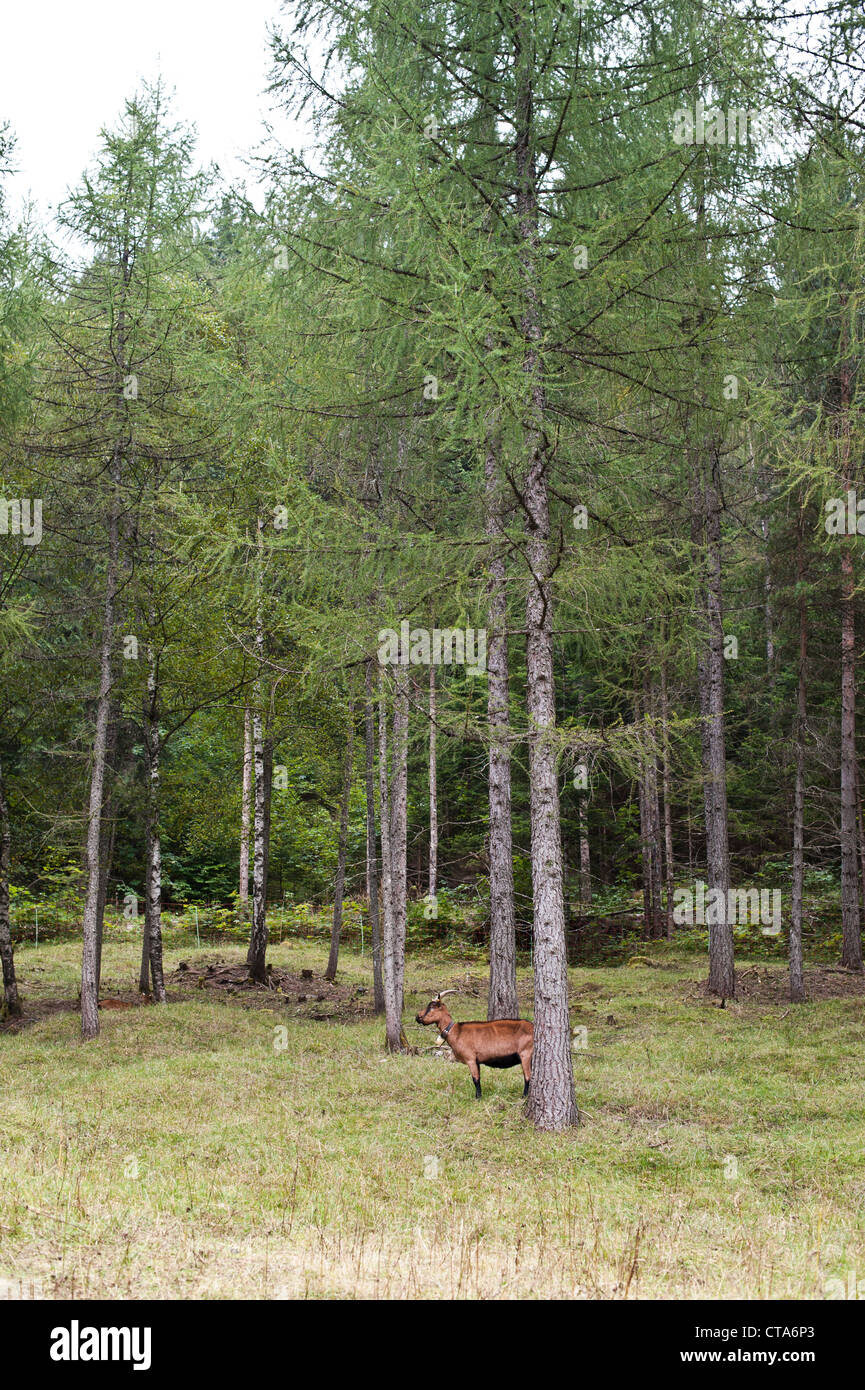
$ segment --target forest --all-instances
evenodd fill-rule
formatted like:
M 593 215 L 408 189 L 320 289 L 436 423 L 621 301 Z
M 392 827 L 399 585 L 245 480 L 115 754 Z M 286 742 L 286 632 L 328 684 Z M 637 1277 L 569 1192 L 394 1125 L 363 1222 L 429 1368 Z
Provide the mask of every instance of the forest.
M 778 1104 L 793 1135 L 820 1093 L 824 1131 L 807 1158 L 837 1244 L 816 1274 L 808 1264 L 815 1196 L 783 1277 L 753 1257 L 694 1276 L 665 1244 L 669 1210 L 638 1218 L 624 1193 L 608 1250 L 577 1270 L 564 1236 L 537 1287 L 621 1298 L 680 1289 L 721 1297 L 809 1295 L 865 1253 L 828 1155 L 854 1169 L 862 1036 L 865 822 L 860 771 L 865 301 L 865 12 L 851 0 L 793 5 L 786 0 L 472 0 L 277 0 L 266 46 L 271 110 L 307 123 L 309 148 L 288 148 L 268 122 L 240 184 L 200 161 L 177 95 L 154 73 L 93 134 L 93 159 L 50 223 L 3 202 L 4 179 L 16 166 L 15 125 L 0 121 L 0 1071 L 31 1067 L 36 1094 L 18 1094 L 24 1145 L 63 1130 L 94 1074 L 117 1086 L 121 1064 L 184 1111 L 170 1071 L 215 1048 L 235 1093 L 292 1058 L 297 1123 L 341 1055 L 369 1107 L 409 1103 L 479 1130 L 467 1145 L 512 1141 L 530 1165 L 538 1131 L 582 1147 L 589 1166 L 619 1140 L 611 1097 L 655 1086 L 628 1133 L 647 1115 L 658 1163 L 675 1165 L 683 1113 Z M 515 1072 L 482 1073 L 493 1138 L 483 1137 L 468 1075 L 413 1020 L 448 987 L 461 1020 L 534 1020 L 534 1051 L 522 1106 Z M 50 1278 L 35 1256 L 48 1175 L 0 1200 L 0 1272 Z M 506 1293 L 508 1253 L 490 1249 L 461 1294 Z M 756 1184 L 741 1214 L 771 1246 L 775 1187 Z M 151 1140 L 117 1138 L 132 1189 Z M 332 1251 L 305 1290 L 345 1291 Z M 728 1168 L 735 1140 L 712 1134 L 711 1164 Z M 670 1094 L 692 1068 L 715 1093 Z M 104 1296 L 122 1287 L 105 1270 L 88 1287 Z M 798 1089 L 807 1054 L 824 1081 Z M 343 1208 L 320 1219 L 330 1233 L 351 1223 Z M 324 1145 L 360 1142 L 347 1121 Z M 539 1182 L 562 1181 L 548 1148 Z M 326 1103 L 348 1114 L 352 1086 Z

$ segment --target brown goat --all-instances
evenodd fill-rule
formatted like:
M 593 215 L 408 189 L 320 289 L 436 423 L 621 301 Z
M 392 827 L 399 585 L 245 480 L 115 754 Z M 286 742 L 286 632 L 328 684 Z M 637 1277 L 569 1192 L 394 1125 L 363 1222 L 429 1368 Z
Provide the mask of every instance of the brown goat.
M 442 1002 L 443 995 L 457 991 L 444 991 L 436 996 L 422 1013 L 416 1014 L 416 1021 L 423 1026 L 436 1025 L 457 1059 L 468 1065 L 475 1087 L 475 1098 L 481 1100 L 480 1065 L 502 1068 L 521 1065 L 524 1076 L 524 1097 L 529 1091 L 534 1040 L 532 1022 L 514 1019 L 457 1023 Z

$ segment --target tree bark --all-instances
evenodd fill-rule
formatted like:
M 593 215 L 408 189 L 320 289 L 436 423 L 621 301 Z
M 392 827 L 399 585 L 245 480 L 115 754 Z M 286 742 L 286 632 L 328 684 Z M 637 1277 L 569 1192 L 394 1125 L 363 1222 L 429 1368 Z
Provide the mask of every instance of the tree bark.
M 588 789 L 580 794 L 578 801 L 579 835 L 580 843 L 580 900 L 581 912 L 591 906 L 592 898 L 591 859 L 587 820 L 588 796 Z
M 164 981 L 161 921 L 161 889 L 160 774 L 161 745 L 159 723 L 159 685 L 158 662 L 155 650 L 151 647 L 148 652 L 149 662 L 145 719 L 145 750 L 147 762 L 148 788 L 146 832 L 145 934 L 153 997 L 156 1003 L 166 1003 L 166 993 Z
M 376 1015 L 383 1014 L 385 1007 L 382 968 L 381 929 L 379 910 L 378 875 L 375 817 L 374 771 L 375 765 L 375 744 L 373 690 L 373 667 L 371 661 L 367 661 L 365 675 L 365 781 L 366 803 L 366 876 L 372 946 L 374 994 L 374 1011 Z
M 389 1050 L 403 1050 L 406 1045 L 402 1027 L 407 916 L 407 776 L 409 689 L 407 671 L 399 665 L 396 669 L 393 720 L 392 776 L 390 802 L 390 843 L 393 992 L 393 1014 L 388 1034 Z
M 354 739 L 354 704 L 350 702 L 348 710 L 348 732 L 344 766 L 339 828 L 337 866 L 329 958 L 324 977 L 333 982 L 337 972 L 342 923 L 348 832 L 349 808 L 352 782 Z
M 865 815 L 863 815 L 863 805 L 861 791 L 861 782 L 857 758 L 856 771 L 857 834 L 859 857 L 860 881 L 860 912 L 863 906 L 863 895 L 865 895 Z
M 250 709 L 245 705 L 244 712 L 244 738 L 241 819 L 239 874 L 239 903 L 242 916 L 247 913 L 249 895 L 249 846 L 251 817 L 253 756 L 252 747 L 252 725 Z
M 662 841 L 659 805 L 657 719 L 655 690 L 648 673 L 645 682 L 649 718 L 648 733 L 648 803 L 650 840 L 652 853 L 651 862 L 652 897 L 652 935 L 657 938 L 662 936 L 665 930 L 662 887 L 663 879 Z
M 530 574 L 526 606 L 527 683 L 535 996 L 534 1022 L 535 1046 L 527 1112 L 538 1129 L 556 1131 L 578 1124 L 572 1064 L 563 897 L 559 798 L 555 742 L 556 717 L 553 666 L 552 602 L 547 441 L 544 431 L 545 401 L 540 345 L 542 336 L 538 269 L 539 241 L 538 189 L 535 150 L 532 29 L 529 10 L 515 6 L 514 52 L 516 81 L 515 148 L 522 298 L 523 367 L 527 394 L 527 413 L 522 430 L 527 466 L 522 500 L 526 515 L 526 557 Z
M 841 879 L 842 965 L 861 973 L 863 966 L 860 919 L 856 838 L 856 738 L 855 683 L 856 649 L 855 626 L 855 584 L 852 546 L 855 538 L 844 535 L 841 542 L 841 725 L 840 733 L 841 781 Z M 846 498 L 851 482 L 851 468 L 849 410 L 849 374 L 845 368 L 842 374 L 841 430 L 843 438 L 842 495 Z
M 116 816 L 114 812 L 114 799 L 110 789 L 103 803 L 100 836 L 100 878 L 97 914 L 98 920 L 97 959 L 96 967 L 97 993 L 101 987 L 101 968 L 104 933 L 104 914 L 107 901 L 109 877 L 113 860 L 116 832 Z M 109 724 L 108 746 L 106 750 L 106 771 L 113 777 L 115 770 L 113 765 L 116 742 L 116 711 Z
M 396 940 L 393 905 L 393 872 L 391 838 L 392 829 L 386 677 L 383 669 L 379 670 L 379 762 L 382 865 L 383 947 L 383 984 L 385 1004 L 386 1046 L 392 1052 L 401 1050 L 401 1003 L 398 998 L 398 975 L 396 961 Z
M 431 664 L 429 676 L 429 761 L 428 765 L 429 791 L 429 898 L 433 903 L 437 893 L 438 865 L 438 819 L 437 796 L 437 747 L 435 666 Z
M 264 520 L 260 514 L 257 519 L 258 567 L 257 576 L 258 598 L 255 631 L 255 650 L 257 665 L 255 688 L 255 705 L 252 722 L 254 774 L 253 859 L 253 912 L 247 961 L 251 978 L 258 983 L 265 984 L 267 979 L 266 958 L 268 936 L 266 915 L 269 823 L 268 750 L 264 727 L 264 664 L 265 648 L 262 591 L 263 579 Z
M 668 940 L 672 940 L 674 933 L 673 907 L 675 874 L 673 856 L 670 753 L 669 736 L 669 714 L 667 693 L 666 664 L 662 662 L 660 677 L 660 691 L 662 730 L 662 788 L 664 835 L 664 855 L 666 898 L 666 935 Z
M 730 875 L 727 815 L 726 764 L 724 718 L 724 649 L 722 589 L 720 461 L 717 447 L 711 446 L 706 469 L 698 462 L 693 465 L 692 486 L 695 496 L 692 512 L 692 533 L 703 556 L 706 633 L 698 660 L 698 675 L 707 853 L 707 876 L 709 889 L 721 893 L 724 905 L 729 901 Z M 724 910 L 724 922 L 711 925 L 709 932 L 709 990 L 723 998 L 735 998 L 734 946 L 732 926 Z
M 499 440 L 491 430 L 485 461 L 486 532 L 491 537 L 491 558 L 488 569 L 488 691 L 487 712 L 490 743 L 488 781 L 489 815 L 490 907 L 490 971 L 487 1018 L 519 1018 L 516 978 L 516 957 L 509 730 L 509 677 L 505 556 L 495 548 L 495 539 L 501 537 L 503 525 L 499 470 Z
M 254 783 L 253 854 L 253 905 L 252 922 L 247 961 L 252 979 L 261 984 L 266 983 L 267 922 L 266 915 L 267 882 L 266 865 L 266 823 L 267 819 L 266 800 L 265 745 L 262 713 L 257 706 L 253 714 Z
M 641 715 L 638 708 L 638 720 L 642 726 L 639 797 L 644 905 L 644 916 L 650 937 L 659 937 L 662 912 L 661 891 L 661 850 L 658 808 L 657 767 L 653 722 L 651 718 L 653 694 L 649 677 L 644 676 L 644 700 Z
M 20 1018 L 22 1011 L 15 970 L 10 917 L 11 825 L 3 773 L 2 761 L 0 761 L 0 963 L 2 970 L 4 993 L 4 1011 L 7 1016 Z
M 805 761 L 805 745 L 807 710 L 806 666 L 807 652 L 807 613 L 805 600 L 801 593 L 803 581 L 802 540 L 800 528 L 797 550 L 799 590 L 799 651 L 797 697 L 797 711 L 795 725 L 795 778 L 792 833 L 792 867 L 791 922 L 789 938 L 790 999 L 794 1002 L 803 1002 L 805 998 L 803 971 L 802 931 L 803 923 Z
M 101 885 L 100 856 L 102 813 L 104 797 L 113 669 L 113 649 L 119 554 L 119 489 L 121 452 L 119 444 L 113 452 L 111 471 L 113 490 L 108 519 L 108 555 L 99 666 L 100 673 L 92 758 L 85 854 L 87 885 L 84 906 L 81 993 L 81 1030 L 83 1039 L 92 1039 L 99 1034 L 98 1000 L 100 957 L 100 917 L 99 910 Z

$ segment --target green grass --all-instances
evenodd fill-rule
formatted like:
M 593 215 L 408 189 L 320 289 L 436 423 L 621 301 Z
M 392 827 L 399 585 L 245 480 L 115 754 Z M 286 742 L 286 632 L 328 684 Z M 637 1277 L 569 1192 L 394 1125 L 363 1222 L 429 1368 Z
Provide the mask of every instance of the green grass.
M 34 1282 L 48 1296 L 137 1297 L 423 1296 L 752 1297 L 824 1297 L 827 1279 L 865 1273 L 865 1183 L 862 1073 L 865 1038 L 861 997 L 790 1006 L 750 1003 L 719 1008 L 695 989 L 705 961 L 661 948 L 650 952 L 654 966 L 572 970 L 572 1023 L 587 1028 L 587 1048 L 573 1052 L 578 1098 L 586 1116 L 579 1131 L 541 1136 L 523 1119 L 519 1071 L 483 1071 L 484 1100 L 475 1103 L 467 1070 L 426 1055 L 385 1057 L 379 1021 L 315 1022 L 274 999 L 271 1012 L 205 993 L 162 1007 L 103 1014 L 100 1039 L 83 1045 L 76 1013 L 53 1014 L 16 1034 L 0 1034 L 0 1280 Z M 73 998 L 80 947 L 67 943 L 18 950 L 24 995 Z M 410 1021 L 431 990 L 467 979 L 461 966 L 426 956 L 409 959 L 405 1023 L 412 1042 L 427 1047 L 434 1039 Z M 137 972 L 137 947 L 132 941 L 106 944 L 103 971 L 107 984 L 130 988 Z M 304 942 L 276 946 L 274 964 L 323 970 L 325 947 Z M 369 959 L 345 953 L 339 980 L 370 986 Z M 456 1017 L 484 1017 L 485 999 L 468 995 L 452 1000 Z M 285 1024 L 288 1048 L 276 1051 L 274 1029 Z M 531 1013 L 529 972 L 520 972 L 527 1013 Z M 483 984 L 483 966 L 471 964 L 470 980 Z M 170 951 L 168 967 L 196 952 Z

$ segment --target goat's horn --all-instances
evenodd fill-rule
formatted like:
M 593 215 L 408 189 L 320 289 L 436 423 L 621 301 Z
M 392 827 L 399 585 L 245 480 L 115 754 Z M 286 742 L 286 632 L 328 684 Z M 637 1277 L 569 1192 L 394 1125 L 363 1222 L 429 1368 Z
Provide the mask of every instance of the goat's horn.
M 449 994 L 455 994 L 459 992 L 455 989 L 451 989 L 440 992 L 437 998 L 440 999 Z

